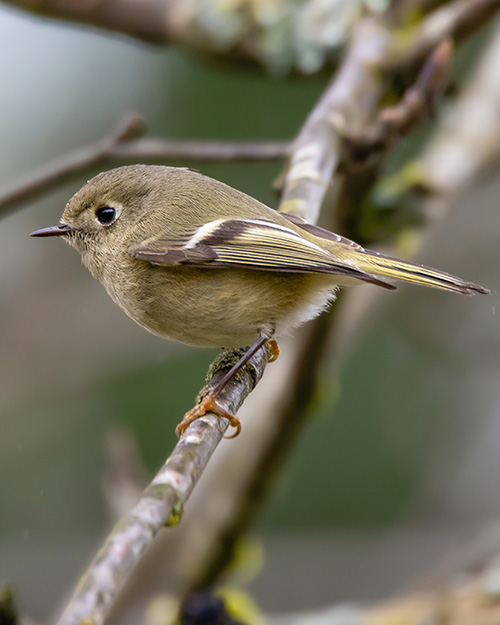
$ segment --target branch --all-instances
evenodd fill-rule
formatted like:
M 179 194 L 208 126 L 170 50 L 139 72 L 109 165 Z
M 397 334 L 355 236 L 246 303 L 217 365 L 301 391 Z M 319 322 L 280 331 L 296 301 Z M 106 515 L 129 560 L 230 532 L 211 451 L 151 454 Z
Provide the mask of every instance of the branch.
M 442 94 L 450 78 L 453 47 L 451 40 L 445 40 L 437 47 L 429 57 L 420 72 L 415 82 L 403 95 L 399 103 L 395 105 L 381 109 L 373 126 L 360 133 L 344 137 L 344 159 L 348 167 L 364 165 L 378 158 L 400 139 L 406 136 L 416 126 L 432 112 L 434 104 Z
M 139 139 L 147 130 L 145 122 L 137 116 L 133 115 L 124 119 L 110 136 L 57 159 L 41 170 L 36 171 L 26 178 L 16 183 L 9 189 L 0 194 L 0 218 L 28 202 L 41 198 L 68 182 L 79 178 L 96 169 L 111 165 L 142 162 L 162 162 L 170 160 L 271 161 L 283 159 L 289 152 L 289 143 L 284 141 L 241 142 L 165 140 L 157 139 Z
M 386 69 L 394 71 L 401 71 L 422 62 L 441 41 L 451 38 L 456 42 L 461 41 L 479 29 L 490 20 L 500 9 L 500 0 L 454 0 L 437 9 L 422 20 L 410 33 L 402 32 L 401 37 L 394 40 L 392 51 L 385 64 Z
M 142 119 L 136 116 L 130 116 L 122 120 L 114 132 L 109 136 L 91 145 L 76 151 L 54 162 L 44 169 L 34 173 L 24 181 L 14 184 L 12 188 L 0 195 L 0 218 L 18 206 L 25 203 L 39 198 L 75 177 L 88 170 L 104 163 L 108 158 L 108 154 L 119 145 L 135 139 L 145 133 L 146 127 Z
M 7 4 L 38 15 L 87 24 L 155 44 L 177 43 L 205 53 L 228 56 L 233 59 L 247 59 L 264 65 L 275 72 L 284 73 L 293 68 L 305 73 L 312 73 L 321 69 L 326 63 L 338 60 L 338 50 L 348 37 L 351 29 L 363 10 L 363 3 L 359 0 L 352 0 L 343 5 L 337 0 L 310 0 L 306 3 L 296 3 L 290 0 L 273 4 L 273 20 L 251 0 L 241 0 L 235 3 L 193 0 L 189 3 L 184 0 L 113 0 L 106 2 L 86 0 L 2 0 Z M 442 40 L 451 37 L 462 38 L 486 23 L 499 8 L 499 0 L 455 0 L 440 7 L 445 0 L 398 0 L 402 5 L 414 9 L 401 12 L 413 17 L 416 11 L 427 12 L 438 6 L 421 24 L 410 31 L 405 27 L 399 42 L 395 42 L 392 58 L 386 60 L 388 66 L 411 65 L 423 60 Z M 283 37 L 283 32 L 294 33 L 289 37 Z
M 284 178 L 282 199 L 280 210 L 316 221 L 324 198 L 341 161 L 342 137 L 363 128 L 373 115 L 382 92 L 383 85 L 375 69 L 383 59 L 390 41 L 390 33 L 377 21 L 371 18 L 365 18 L 356 25 L 347 57 L 320 100 L 307 119 L 292 147 L 288 170 Z
M 273 427 L 269 429 L 270 434 L 261 444 L 257 458 L 247 481 L 238 493 L 229 521 L 219 536 L 217 541 L 212 541 L 212 549 L 207 561 L 192 584 L 192 588 L 211 588 L 234 558 L 234 551 L 238 541 L 252 525 L 279 472 L 300 435 L 308 418 L 310 402 L 315 398 L 319 372 L 330 346 L 330 339 L 336 328 L 335 321 L 342 308 L 338 300 L 328 313 L 322 315 L 306 327 L 306 333 L 298 351 L 283 397 L 272 417 Z
M 323 97 L 309 117 L 294 143 L 288 171 L 284 179 L 281 210 L 303 216 L 306 204 L 311 212 L 311 205 L 315 207 L 314 217 L 317 218 L 319 208 L 332 182 L 333 176 L 342 163 L 342 145 L 352 137 L 355 142 L 369 127 L 369 122 L 373 121 L 378 102 L 383 92 L 383 82 L 381 75 L 402 71 L 416 65 L 430 55 L 430 59 L 422 71 L 413 91 L 406 96 L 398 110 L 387 111 L 379 119 L 386 137 L 396 128 L 400 134 L 408 131 L 419 112 L 418 107 L 411 111 L 410 101 L 420 94 L 424 96 L 422 105 L 428 103 L 430 92 L 441 86 L 443 75 L 447 72 L 451 48 L 442 42 L 452 39 L 460 40 L 476 31 L 500 9 L 500 0 L 455 0 L 431 12 L 419 25 L 399 37 L 398 31 L 392 32 L 377 20 L 368 17 L 360 21 L 353 30 L 352 40 L 345 60 Z
M 173 0 L 113 0 L 109 2 L 96 2 L 92 0 L 7 0 L 7 3 L 17 8 L 42 16 L 64 20 L 74 21 L 125 34 L 138 39 L 152 43 L 161 44 L 167 44 L 176 36 L 175 11 L 177 2 Z
M 216 0 L 112 0 L 105 2 L 90 0 L 3 0 L 8 4 L 35 14 L 85 24 L 120 33 L 154 44 L 178 44 L 204 53 L 229 57 L 234 60 L 248 60 L 265 66 L 274 72 L 283 74 L 294 68 L 305 73 L 317 72 L 328 61 L 336 61 L 337 54 L 351 27 L 363 9 L 362 0 L 327 0 L 310 0 L 306 3 L 287 0 L 273 3 L 271 20 L 267 3 L 256 4 L 254 0 L 240 0 L 236 2 L 220 2 Z
M 456 195 L 490 165 L 494 167 L 500 153 L 500 71 L 500 27 L 498 23 L 487 47 L 471 74 L 468 82 L 436 132 L 420 159 L 401 172 L 401 183 L 404 189 L 412 186 L 442 198 L 449 198 Z
M 160 472 L 146 490 L 138 503 L 114 528 L 81 580 L 68 606 L 56 625 L 78 625 L 83 618 L 88 619 L 95 625 L 101 625 L 112 607 L 118 593 L 140 560 L 142 555 L 160 529 L 174 512 L 175 507 L 185 503 L 227 427 L 227 423 L 221 424 L 221 420 L 210 415 L 191 424 Z M 249 374 L 245 368 L 244 381 L 232 381 L 222 395 L 220 405 L 235 414 L 252 388 Z M 320 207 L 312 202 L 301 211 L 309 221 L 315 221 Z M 264 354 L 264 350 L 260 350 L 254 358 L 258 357 L 257 380 L 262 376 L 267 359 Z M 331 144 L 322 144 L 326 155 L 330 154 L 332 148 Z M 309 140 L 312 147 L 317 138 L 314 132 Z M 303 150 L 306 139 L 300 144 Z M 210 385 L 217 380 L 211 379 Z M 294 152 L 292 146 L 292 160 Z
M 279 160 L 293 153 L 283 184 L 282 210 L 304 216 L 306 212 L 310 221 L 316 221 L 322 201 L 330 185 L 334 173 L 342 163 L 342 149 L 346 142 L 359 140 L 360 128 L 365 126 L 382 92 L 382 82 L 377 75 L 377 69 L 390 72 L 399 71 L 424 59 L 445 39 L 452 37 L 461 39 L 477 30 L 500 8 L 500 0 L 456 0 L 437 9 L 400 40 L 377 20 L 370 18 L 361 19 L 354 30 L 348 55 L 339 72 L 307 120 L 292 147 L 284 141 L 265 142 L 169 141 L 157 139 L 139 139 L 147 129 L 144 123 L 138 116 L 127 117 L 110 137 L 65 156 L 0 195 L 0 217 L 29 201 L 40 197 L 88 171 L 111 163 L 152 162 L 170 160 Z M 94 2 L 74 4 L 72 0 L 61 3 L 47 0 L 37 3 L 37 11 L 51 13 L 75 8 L 80 20 L 90 23 Z M 145 13 L 159 9 L 161 0 L 151 0 L 141 10 Z M 114 15 L 123 0 L 116 0 L 114 11 L 104 12 L 106 18 L 119 19 Z M 31 7 L 26 0 L 18 0 L 13 3 L 26 9 Z M 131 8 L 122 7 L 124 14 Z
M 119 591 L 160 529 L 166 525 L 178 524 L 184 505 L 228 427 L 226 420 L 208 414 L 190 425 L 166 462 L 146 489 L 138 502 L 115 526 L 80 581 L 68 605 L 58 621 L 58 625 L 79 625 L 83 622 L 101 625 L 109 612 Z M 250 360 L 251 368 L 245 368 L 236 381 L 230 381 L 224 389 L 218 401 L 226 409 L 234 414 L 262 376 L 267 360 L 266 350 L 262 349 Z M 214 385 L 224 372 L 219 372 L 209 381 Z

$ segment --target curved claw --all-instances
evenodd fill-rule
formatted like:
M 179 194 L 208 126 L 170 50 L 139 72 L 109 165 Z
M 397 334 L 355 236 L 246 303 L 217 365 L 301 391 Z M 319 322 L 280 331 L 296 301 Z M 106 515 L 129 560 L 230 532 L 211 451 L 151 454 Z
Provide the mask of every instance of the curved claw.
M 275 362 L 278 358 L 280 354 L 280 351 L 279 346 L 276 340 L 272 339 L 268 341 L 268 345 L 270 346 L 271 356 L 268 361 L 270 363 Z
M 229 420 L 230 427 L 231 426 L 235 428 L 235 431 L 232 435 L 228 436 L 223 437 L 227 439 L 232 439 L 237 437 L 240 434 L 241 430 L 241 424 L 240 420 L 236 417 L 232 415 L 229 415 L 229 413 L 226 413 L 225 418 Z

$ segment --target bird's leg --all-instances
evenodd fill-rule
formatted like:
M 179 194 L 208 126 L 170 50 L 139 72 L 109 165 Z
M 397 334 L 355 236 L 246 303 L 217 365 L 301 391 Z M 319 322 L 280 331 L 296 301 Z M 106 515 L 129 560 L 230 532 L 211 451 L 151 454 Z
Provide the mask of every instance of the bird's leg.
M 249 347 L 237 361 L 223 376 L 213 387 L 208 389 L 199 403 L 186 413 L 181 421 L 176 428 L 176 433 L 178 437 L 182 436 L 189 425 L 196 420 L 209 412 L 228 420 L 230 425 L 236 429 L 235 433 L 226 438 L 234 438 L 241 432 L 241 424 L 239 419 L 219 406 L 216 401 L 222 391 L 227 384 L 248 362 L 257 351 L 268 342 L 271 354 L 269 359 L 269 363 L 275 361 L 279 354 L 278 344 L 274 339 L 270 339 L 270 334 L 266 333 L 261 333 L 257 341 Z

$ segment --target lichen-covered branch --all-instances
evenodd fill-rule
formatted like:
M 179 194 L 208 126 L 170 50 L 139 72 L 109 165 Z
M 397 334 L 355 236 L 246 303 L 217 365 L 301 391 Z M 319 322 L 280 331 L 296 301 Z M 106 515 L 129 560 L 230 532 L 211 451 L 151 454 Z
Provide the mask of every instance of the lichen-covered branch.
M 41 198 L 69 181 L 80 178 L 98 168 L 112 165 L 141 162 L 146 163 L 172 161 L 214 160 L 221 161 L 271 161 L 284 159 L 289 152 L 289 141 L 256 141 L 246 142 L 167 140 L 155 138 L 141 138 L 148 128 L 141 118 L 134 115 L 124 119 L 110 136 L 66 155 L 45 166 L 42 170 L 36 171 L 13 185 L 10 189 L 0 192 L 0 218 L 6 215 L 30 201 Z
M 119 591 L 160 529 L 168 524 L 175 525 L 179 520 L 184 506 L 210 458 L 223 436 L 228 426 L 227 420 L 208 414 L 190 425 L 166 462 L 146 489 L 137 503 L 115 526 L 79 583 L 68 605 L 58 621 L 58 625 L 79 625 L 83 622 L 102 625 Z M 266 349 L 261 349 L 251 360 L 247 368 L 225 387 L 218 401 L 229 412 L 235 413 L 262 375 L 267 359 Z M 217 372 L 210 382 L 215 384 L 223 372 Z

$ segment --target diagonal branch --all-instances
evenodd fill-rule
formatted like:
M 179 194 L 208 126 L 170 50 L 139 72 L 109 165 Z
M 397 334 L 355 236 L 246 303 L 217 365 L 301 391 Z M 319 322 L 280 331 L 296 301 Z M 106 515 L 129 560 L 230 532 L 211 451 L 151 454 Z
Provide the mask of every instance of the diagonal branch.
M 341 301 L 337 301 L 330 311 L 309 324 L 302 342 L 298 349 L 292 373 L 288 381 L 287 388 L 273 418 L 272 434 L 263 441 L 255 464 L 246 482 L 238 494 L 230 520 L 221 533 L 218 541 L 214 543 L 204 568 L 199 569 L 198 578 L 191 583 L 194 588 L 210 588 L 217 582 L 220 576 L 232 562 L 238 541 L 252 525 L 266 496 L 274 484 L 275 479 L 292 450 L 306 423 L 312 398 L 316 396 L 318 376 L 330 346 L 330 339 L 336 328 L 336 320 L 341 310 Z
M 143 493 L 138 502 L 115 526 L 80 581 L 68 605 L 56 625 L 79 625 L 83 622 L 101 625 L 109 612 L 119 591 L 130 575 L 160 529 L 166 525 L 174 525 L 179 522 L 183 508 L 205 467 L 228 427 L 227 420 L 208 414 L 190 425 L 166 462 Z M 237 379 L 228 383 L 218 400 L 222 407 L 234 414 L 262 376 L 267 360 L 267 351 L 262 349 L 250 360 L 251 370 L 247 367 Z M 219 372 L 209 381 L 215 384 L 224 372 Z
M 19 206 L 25 203 L 41 197 L 83 173 L 106 162 L 108 156 L 117 146 L 134 140 L 141 136 L 147 129 L 145 123 L 137 116 L 133 115 L 122 120 L 114 131 L 107 137 L 91 145 L 80 149 L 50 164 L 44 169 L 34 173 L 24 180 L 14 184 L 11 188 L 0 194 L 0 218 Z
M 373 64 L 382 59 L 389 40 L 389 32 L 378 22 L 370 18 L 366 18 L 357 25 L 352 44 L 344 63 L 307 119 L 293 145 L 288 170 L 284 177 L 282 197 L 279 210 L 296 214 L 312 222 L 317 221 L 324 199 L 341 159 L 342 137 L 339 128 L 346 133 L 367 124 L 374 114 L 383 87 L 380 78 L 373 70 Z M 224 526 L 217 537 L 217 548 L 213 548 L 196 579 L 192 580 L 192 587 L 208 587 L 216 582 L 234 556 L 234 550 L 239 537 L 249 528 L 273 482 L 304 426 L 307 420 L 309 402 L 316 385 L 317 373 L 328 343 L 328 338 L 335 325 L 332 321 L 340 310 L 337 304 L 329 315 L 324 315 L 311 324 L 299 352 L 285 396 L 285 402 L 273 417 L 274 426 L 262 444 L 259 455 L 248 469 L 248 477 Z

